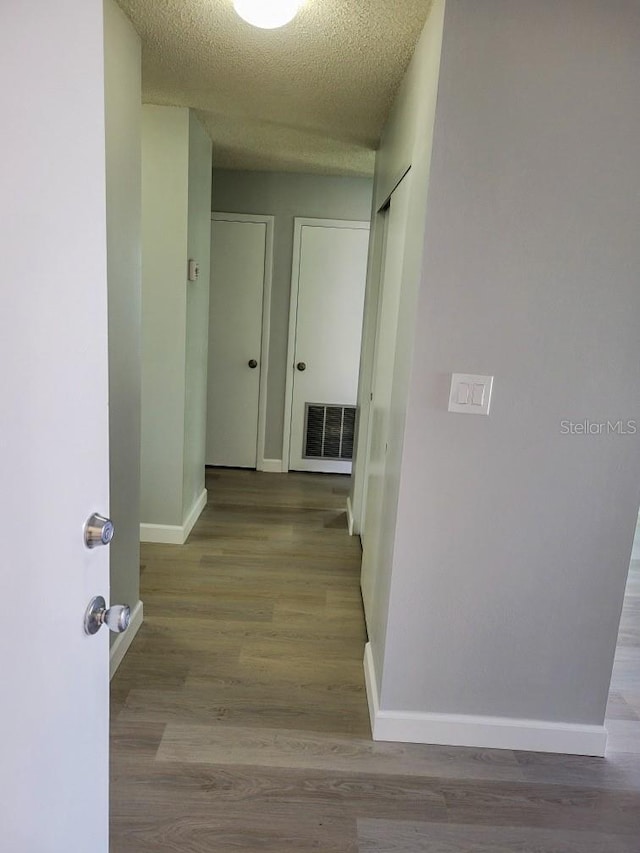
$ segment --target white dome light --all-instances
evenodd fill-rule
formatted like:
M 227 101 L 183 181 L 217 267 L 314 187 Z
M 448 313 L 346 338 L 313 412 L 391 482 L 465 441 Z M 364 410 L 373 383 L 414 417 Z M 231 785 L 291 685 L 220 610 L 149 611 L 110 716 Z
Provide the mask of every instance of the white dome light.
M 293 20 L 303 4 L 304 0 L 232 0 L 236 12 L 240 17 L 253 26 L 265 29 L 273 29 L 281 27 Z

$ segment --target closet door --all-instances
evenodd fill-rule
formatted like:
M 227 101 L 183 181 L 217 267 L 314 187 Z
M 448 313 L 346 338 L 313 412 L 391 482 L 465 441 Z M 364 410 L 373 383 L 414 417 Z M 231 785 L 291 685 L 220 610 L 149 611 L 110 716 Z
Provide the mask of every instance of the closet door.
M 390 425 L 394 369 L 397 340 L 405 238 L 408 214 L 409 182 L 405 177 L 392 194 L 385 224 L 386 233 L 378 307 L 378 320 L 375 347 L 368 436 L 365 505 L 361 536 L 363 551 L 361 585 L 366 617 L 370 618 L 384 542 L 393 542 L 393 534 L 384 527 L 388 523 L 395 523 L 393 513 L 385 512 L 384 491 Z
M 265 298 L 265 277 L 268 272 L 269 218 L 214 214 L 212 224 L 210 317 L 208 370 L 208 400 L 206 465 L 257 468 L 260 437 L 263 442 L 261 392 L 266 376 L 267 341 L 263 331 L 267 318 L 268 302 Z
M 369 223 L 326 220 L 296 219 L 290 326 L 289 365 L 290 387 L 290 435 L 289 468 L 293 470 L 350 473 L 352 454 L 361 342 L 369 234 Z

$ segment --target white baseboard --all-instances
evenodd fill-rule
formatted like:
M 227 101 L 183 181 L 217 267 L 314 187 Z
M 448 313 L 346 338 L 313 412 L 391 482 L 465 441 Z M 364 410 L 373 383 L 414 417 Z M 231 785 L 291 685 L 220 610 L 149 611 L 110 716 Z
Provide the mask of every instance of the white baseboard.
M 276 473 L 281 473 L 286 472 L 286 470 L 281 459 L 260 459 L 257 468 L 260 472 Z
M 373 739 L 376 740 L 375 730 L 377 718 L 380 712 L 379 705 L 379 692 L 371 643 L 369 642 L 365 645 L 364 662 L 365 687 L 368 705 L 371 730 Z
M 348 527 L 349 535 L 353 537 L 355 530 L 354 518 L 352 508 L 351 496 L 350 495 L 347 497 L 346 508 L 347 513 Z
M 192 508 L 183 524 L 184 535 L 183 542 L 185 542 L 207 504 L 208 494 L 206 487 L 193 504 Z
M 365 649 L 364 670 L 373 740 L 381 741 L 418 743 L 570 754 L 602 757 L 605 753 L 607 734 L 604 726 L 563 723 L 546 721 L 450 714 L 438 714 L 397 710 L 380 710 L 378 685 L 370 642 Z
M 140 524 L 140 541 L 144 543 L 172 544 L 179 545 L 184 544 L 183 526 L 148 524 Z
M 148 524 L 144 523 L 140 525 L 140 541 L 148 543 L 184 545 L 195 524 L 207 503 L 208 494 L 205 488 L 192 507 L 187 517 L 182 525 L 168 525 Z
M 131 620 L 128 628 L 124 633 L 118 634 L 110 648 L 110 679 L 113 677 L 135 637 L 143 622 L 143 602 L 139 600 L 131 612 Z

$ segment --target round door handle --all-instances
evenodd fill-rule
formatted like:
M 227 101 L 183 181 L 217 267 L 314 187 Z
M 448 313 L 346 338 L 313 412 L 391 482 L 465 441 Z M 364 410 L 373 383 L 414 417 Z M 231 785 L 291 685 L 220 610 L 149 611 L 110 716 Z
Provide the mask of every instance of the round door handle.
M 306 370 L 306 363 L 302 362 L 298 362 L 296 366 L 298 371 L 303 372 Z
M 249 368 L 253 369 L 257 368 L 258 364 L 257 360 L 253 359 L 252 359 L 248 361 L 248 364 Z
M 126 605 L 114 605 L 109 608 L 106 607 L 105 599 L 101 596 L 97 596 L 91 600 L 85 615 L 85 633 L 89 635 L 96 634 L 104 623 L 112 633 L 122 633 L 128 629 L 130 622 L 130 608 Z

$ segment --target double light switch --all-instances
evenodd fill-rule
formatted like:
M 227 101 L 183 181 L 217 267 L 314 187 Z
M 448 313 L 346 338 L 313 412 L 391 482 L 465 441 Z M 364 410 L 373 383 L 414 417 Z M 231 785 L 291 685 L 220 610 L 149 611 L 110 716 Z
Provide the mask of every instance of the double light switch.
M 452 374 L 451 388 L 448 411 L 466 414 L 476 414 L 489 415 L 493 380 L 493 376 L 488 376 L 464 374 Z

